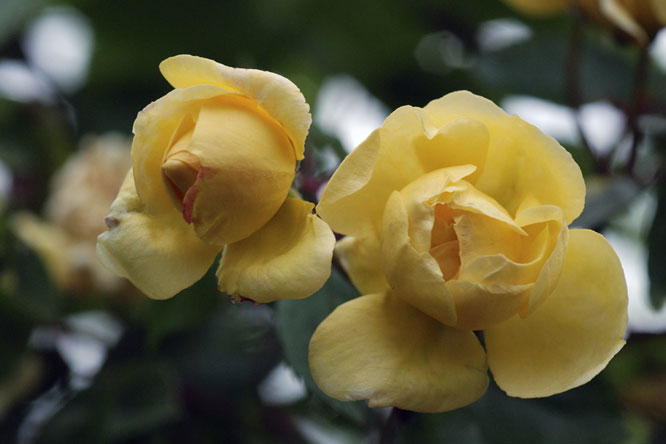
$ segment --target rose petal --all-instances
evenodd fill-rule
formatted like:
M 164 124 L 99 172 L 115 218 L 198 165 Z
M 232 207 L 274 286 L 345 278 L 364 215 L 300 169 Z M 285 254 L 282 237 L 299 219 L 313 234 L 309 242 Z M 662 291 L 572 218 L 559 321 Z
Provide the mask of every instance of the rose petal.
M 206 244 L 197 237 L 191 227 L 187 225 L 178 212 L 174 211 L 158 215 L 152 215 L 147 212 L 136 191 L 132 171 L 130 170 L 111 208 L 107 221 L 110 229 L 99 235 L 97 242 L 97 256 L 101 263 L 117 275 L 128 278 L 136 287 L 148 296 L 155 299 L 164 299 L 170 297 L 199 280 L 211 265 L 220 249 Z
M 415 139 L 415 151 L 425 171 L 432 171 L 442 168 L 463 165 L 474 165 L 477 169 L 465 179 L 474 184 L 484 168 L 488 150 L 489 134 L 487 128 L 482 123 L 470 118 L 463 117 L 449 122 L 431 135 L 433 129 L 426 128 L 427 134 Z
M 374 132 L 343 161 L 323 192 L 317 211 L 330 225 L 333 230 L 345 234 L 360 237 L 381 231 L 379 224 L 384 206 L 391 192 L 402 188 L 425 173 L 442 168 L 464 165 L 472 165 L 479 169 L 484 162 L 487 145 L 487 133 L 481 124 L 471 119 L 460 119 L 440 128 L 424 127 L 424 110 L 407 106 L 398 109 L 389 116 L 382 127 Z
M 653 10 L 654 17 L 659 24 L 666 27 L 666 3 L 662 0 L 650 0 L 651 9 Z
M 516 317 L 485 331 L 485 341 L 490 368 L 498 385 L 511 396 L 528 398 L 550 396 L 584 384 L 601 371 L 624 344 L 623 336 L 627 323 L 627 289 L 621 265 L 610 244 L 600 235 L 589 230 L 570 230 L 569 245 L 566 252 L 563 271 L 555 290 L 535 312 L 524 319 Z
M 385 277 L 382 262 L 380 242 L 378 236 L 370 236 L 362 238 L 357 238 L 348 236 L 337 242 L 335 252 L 342 266 L 349 276 L 352 282 L 362 294 L 367 294 L 380 292 L 389 288 L 388 284 Z
M 645 44 L 648 40 L 646 32 L 627 9 L 623 5 L 619 0 L 599 0 L 599 10 L 603 17 L 609 21 L 615 26 L 634 38 L 641 44 Z
M 216 85 L 236 92 L 254 100 L 264 109 L 284 128 L 292 142 L 296 159 L 301 160 L 304 156 L 304 144 L 311 122 L 309 107 L 299 89 L 289 80 L 277 74 L 260 70 L 229 67 L 209 59 L 188 55 L 179 55 L 164 60 L 160 65 L 160 70 L 169 83 L 176 88 L 188 88 L 195 85 L 204 84 Z
M 162 179 L 161 168 L 165 152 L 171 147 L 172 137 L 184 121 L 189 121 L 198 113 L 198 109 L 204 101 L 216 96 L 233 93 L 220 87 L 211 85 L 200 85 L 183 90 L 174 90 L 144 108 L 138 115 L 133 128 L 134 135 L 131 154 L 137 192 L 145 206 L 145 212 L 151 214 L 174 213 L 174 207 Z
M 519 212 L 516 219 L 518 223 L 531 233 L 533 228 L 545 225 L 548 235 L 548 244 L 542 256 L 533 258 L 535 263 L 543 263 L 527 303 L 519 313 L 523 317 L 527 316 L 539 307 L 549 296 L 553 291 L 558 283 L 562 270 L 569 237 L 569 231 L 560 208 L 552 206 L 539 206 L 525 209 Z
M 473 173 L 476 169 L 472 164 L 447 168 L 443 168 L 423 175 L 408 185 L 400 191 L 409 219 L 409 234 L 412 245 L 420 252 L 431 249 L 431 233 L 433 229 L 435 204 L 441 200 L 445 200 L 448 204 L 448 199 L 444 199 L 445 195 L 450 198 L 451 193 L 456 193 L 467 185 L 461 179 Z M 507 214 L 506 220 L 511 224 L 515 225 Z M 502 212 L 501 208 L 497 208 L 497 212 Z M 519 226 L 515 226 L 516 230 L 520 230 Z
M 386 205 L 383 221 L 383 230 L 382 255 L 385 274 L 387 280 L 397 296 L 437 320 L 447 325 L 455 325 L 456 319 L 456 313 L 453 299 L 446 286 L 439 264 L 428 250 L 418 251 L 411 242 L 409 232 L 410 222 L 405 204 L 400 192 L 395 191 L 390 197 Z
M 567 223 L 571 223 L 581 212 L 584 204 L 585 186 L 580 169 L 571 156 L 556 140 L 515 116 L 509 116 L 495 104 L 488 100 L 465 91 L 457 91 L 431 102 L 423 109 L 424 125 L 435 128 L 440 128 L 451 122 L 464 117 L 472 117 L 486 127 L 489 135 L 488 155 L 485 163 L 488 167 L 484 168 L 475 186 L 481 191 L 492 197 L 513 216 L 527 198 L 533 198 L 537 205 L 555 205 L 563 209 Z M 463 147 L 466 141 L 462 139 L 460 143 Z
M 307 297 L 319 289 L 329 277 L 331 260 L 335 243 L 335 237 L 326 223 L 312 214 L 313 204 L 294 198 L 287 198 L 284 204 L 273 218 L 262 228 L 250 237 L 226 246 L 217 272 L 220 290 L 238 298 L 243 297 L 259 303 L 264 303 L 282 299 L 294 299 Z
M 474 333 L 446 327 L 388 293 L 363 296 L 341 305 L 319 325 L 310 342 L 309 353 L 312 376 L 322 390 L 336 399 L 345 400 L 368 399 L 370 408 L 392 406 L 420 412 L 440 412 L 462 407 L 475 401 L 485 392 L 488 382 L 484 352 Z
M 208 243 L 220 246 L 240 240 L 250 235 L 267 223 L 279 209 L 288 193 L 295 174 L 295 160 L 287 138 L 281 128 L 250 100 L 236 96 L 228 96 L 212 101 L 208 101 L 201 107 L 188 151 L 198 157 L 201 164 L 197 180 L 184 197 L 183 204 L 183 214 L 188 221 L 192 221 L 197 234 Z
M 456 280 L 446 281 L 446 287 L 454 301 L 457 317 L 454 327 L 469 330 L 481 330 L 504 321 L 517 313 L 525 304 L 533 284 L 513 285 L 501 283 L 487 284 Z
M 545 1 L 523 0 L 502 0 L 506 3 L 518 10 L 526 14 L 535 15 L 550 15 L 564 12 L 571 8 L 572 0 L 551 0 Z

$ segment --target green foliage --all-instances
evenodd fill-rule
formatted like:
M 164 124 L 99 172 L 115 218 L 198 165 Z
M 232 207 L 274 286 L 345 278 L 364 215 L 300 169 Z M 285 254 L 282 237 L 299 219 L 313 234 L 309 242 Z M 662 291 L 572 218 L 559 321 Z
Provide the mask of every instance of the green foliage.
M 8 40 L 18 31 L 28 17 L 40 8 L 44 4 L 44 0 L 4 0 L 0 5 L 0 46 Z
M 597 228 L 601 227 L 623 210 L 637 197 L 641 189 L 634 181 L 626 177 L 619 176 L 607 179 L 599 178 L 593 182 L 588 182 L 585 206 L 582 213 L 573 224 L 576 226 L 587 228 Z
M 73 397 L 66 407 L 57 412 L 44 428 L 42 435 L 47 442 L 62 444 L 76 442 L 96 443 L 117 442 L 163 426 L 179 417 L 178 390 L 176 375 L 168 363 L 152 360 L 137 359 L 129 362 L 107 368 L 99 374 L 94 385 L 89 389 L 77 394 L 63 395 Z
M 570 443 L 590 444 L 613 443 L 619 442 L 626 434 L 622 424 L 616 420 L 617 411 L 612 410 L 610 399 L 603 399 L 605 389 L 596 382 L 560 395 L 544 399 L 524 400 L 507 397 L 496 385 L 491 385 L 487 393 L 476 403 L 455 411 L 439 414 L 417 416 L 410 421 L 403 433 L 400 443 L 419 442 L 455 442 L 475 444 L 504 444 L 524 442 L 535 442 L 547 444 Z
M 650 232 L 648 238 L 648 273 L 650 280 L 650 295 L 652 303 L 655 308 L 661 308 L 666 300 L 666 182 L 662 182 L 657 191 L 657 208 Z
M 309 340 L 318 325 L 339 305 L 350 299 L 357 297 L 358 293 L 340 272 L 333 268 L 331 276 L 324 286 L 315 294 L 304 300 L 284 300 L 276 303 L 276 326 L 284 352 L 285 359 L 304 380 L 308 389 L 316 396 L 339 413 L 358 423 L 362 423 L 368 420 L 367 409 L 363 402 L 341 402 L 327 396 L 317 387 L 309 371 L 308 356 L 308 350 Z

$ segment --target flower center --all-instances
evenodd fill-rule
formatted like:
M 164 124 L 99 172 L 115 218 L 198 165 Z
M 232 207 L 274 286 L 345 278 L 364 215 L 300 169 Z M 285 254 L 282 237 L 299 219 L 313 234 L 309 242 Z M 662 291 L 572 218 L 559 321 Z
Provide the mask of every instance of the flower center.
M 198 157 L 188 151 L 188 149 L 192 136 L 193 130 L 189 130 L 175 141 L 171 148 L 166 153 L 161 167 L 162 177 L 167 191 L 172 201 L 179 211 L 182 209 L 183 200 L 185 195 L 196 180 L 200 167 L 200 162 Z
M 437 261 L 444 278 L 447 282 L 457 275 L 461 265 L 458 239 L 454 227 L 455 222 L 453 218 L 455 212 L 445 204 L 438 203 L 435 207 L 434 221 L 431 233 L 431 246 L 429 252 Z

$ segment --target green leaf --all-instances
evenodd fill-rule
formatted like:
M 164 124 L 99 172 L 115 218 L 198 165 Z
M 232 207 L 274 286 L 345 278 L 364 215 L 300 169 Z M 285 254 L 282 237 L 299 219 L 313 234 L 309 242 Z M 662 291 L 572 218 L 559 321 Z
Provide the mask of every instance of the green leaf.
M 161 339 L 169 335 L 184 331 L 200 325 L 213 315 L 223 300 L 223 296 L 216 289 L 217 282 L 214 273 L 216 266 L 212 266 L 201 280 L 170 299 L 164 300 L 158 300 L 146 299 L 137 303 L 131 316 L 134 322 L 142 326 L 147 331 L 147 341 L 149 346 L 156 346 Z
M 652 304 L 655 309 L 660 309 L 666 300 L 666 274 L 665 270 L 666 262 L 666 182 L 662 181 L 661 185 L 657 191 L 657 207 L 654 219 L 648 237 L 648 274 L 650 281 L 650 297 Z
M 340 414 L 360 424 L 367 420 L 368 411 L 363 402 L 341 402 L 327 396 L 317 387 L 310 373 L 308 359 L 308 347 L 310 338 L 319 324 L 339 305 L 359 295 L 358 293 L 340 272 L 333 268 L 331 276 L 324 286 L 316 293 L 308 298 L 301 300 L 284 300 L 277 303 L 276 318 L 276 327 L 283 348 L 285 359 L 304 380 L 307 387 L 317 397 Z
M 181 413 L 178 398 L 178 380 L 170 365 L 164 361 L 140 360 L 107 367 L 97 376 L 94 384 L 88 389 L 78 394 L 51 418 L 41 432 L 38 442 L 61 443 L 85 442 L 91 444 L 117 442 L 158 428 L 178 419 Z
M 495 385 L 491 384 L 486 394 L 478 401 L 464 408 L 439 414 L 425 415 L 415 415 L 408 423 L 401 433 L 398 443 L 426 442 L 461 442 L 475 444 L 506 443 L 579 444 L 607 444 L 622 442 L 622 437 L 627 433 L 617 416 L 617 407 L 613 402 L 613 396 L 608 387 L 595 381 L 583 387 L 558 395 L 541 399 L 521 399 L 509 397 Z
M 15 283 L 12 289 L 1 296 L 1 304 L 9 310 L 15 311 L 16 315 L 28 321 L 37 323 L 52 322 L 61 314 L 64 302 L 62 296 L 54 286 L 40 259 L 35 252 L 20 244 L 10 236 L 12 246 L 8 255 L 12 261 L 12 266 L 6 271 Z
M 229 302 L 226 307 L 218 310 L 207 320 L 199 326 L 179 335 L 168 338 L 161 345 L 161 349 L 175 364 L 189 388 L 197 392 L 199 396 L 219 403 L 223 400 L 234 403 L 239 398 L 255 392 L 258 384 L 279 361 L 279 345 L 272 329 L 271 314 L 269 307 L 254 307 L 248 303 L 232 306 Z
M 560 103 L 567 103 L 566 94 L 567 90 L 565 71 L 569 62 L 568 46 L 570 42 L 570 29 L 566 27 L 555 29 L 532 27 L 533 35 L 530 39 L 484 55 L 470 73 L 483 87 L 503 91 L 508 94 L 525 94 Z M 581 44 L 582 50 L 579 82 L 582 103 L 612 98 L 614 103 L 627 105 L 630 101 L 633 93 L 633 79 L 638 53 L 634 48 L 611 44 L 598 33 L 588 31 Z M 666 75 L 651 65 L 649 75 L 648 93 L 650 97 L 663 99 L 666 90 L 662 87 Z
M 609 179 L 598 177 L 593 178 L 587 182 L 587 189 L 585 205 L 583 212 L 572 224 L 577 227 L 592 228 L 600 227 L 607 224 L 612 216 L 617 214 L 636 198 L 641 190 L 639 186 L 629 178 L 620 176 L 616 176 Z

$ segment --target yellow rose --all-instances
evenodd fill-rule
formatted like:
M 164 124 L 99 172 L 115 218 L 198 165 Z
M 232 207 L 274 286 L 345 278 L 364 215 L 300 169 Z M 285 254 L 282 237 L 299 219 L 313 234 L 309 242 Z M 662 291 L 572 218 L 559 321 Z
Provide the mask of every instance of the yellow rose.
M 348 235 L 336 247 L 341 262 L 363 295 L 340 306 L 317 328 L 310 342 L 310 366 L 315 381 L 328 395 L 341 400 L 368 399 L 371 407 L 395 406 L 415 411 L 434 412 L 455 409 L 479 399 L 488 385 L 488 366 L 499 386 L 513 397 L 544 397 L 581 385 L 598 373 L 622 346 L 627 320 L 626 284 L 620 262 L 607 241 L 594 231 L 567 228 L 583 209 L 585 190 L 582 174 L 570 154 L 553 139 L 516 116 L 509 116 L 490 101 L 467 92 L 454 92 L 421 108 L 405 106 L 397 110 L 343 161 L 325 189 L 316 211 L 335 231 Z M 483 330 L 484 348 L 476 333 Z
M 628 36 L 640 44 L 647 44 L 654 38 L 658 31 L 666 25 L 666 2 L 662 0 L 578 0 L 582 9 L 591 19 L 612 30 Z
M 666 2 L 662 0 L 546 0 L 542 1 L 524 0 L 502 0 L 507 4 L 524 13 L 532 15 L 551 15 L 567 11 L 575 7 L 580 8 L 584 14 L 592 20 L 615 31 L 630 37 L 640 44 L 645 44 L 652 40 L 659 30 L 666 25 Z
M 97 236 L 104 228 L 103 219 L 130 165 L 129 138 L 114 133 L 100 136 L 87 136 L 83 138 L 78 149 L 53 176 L 49 195 L 45 205 L 44 217 L 40 218 L 28 212 L 18 212 L 11 217 L 13 231 L 21 240 L 37 252 L 54 282 L 62 290 L 80 294 L 94 290 L 112 293 L 127 290 L 126 282 L 112 274 L 95 260 L 95 245 Z
M 97 251 L 100 261 L 117 274 L 126 277 L 148 296 L 159 299 L 168 298 L 200 279 L 224 247 L 224 251 L 217 273 L 220 288 L 237 300 L 244 298 L 259 302 L 305 297 L 316 291 L 329 276 L 334 237 L 327 225 L 312 214 L 313 204 L 288 196 L 297 163 L 304 155 L 304 143 L 311 121 L 308 106 L 299 89 L 283 76 L 258 70 L 231 68 L 203 58 L 180 54 L 160 63 L 160 71 L 175 89 L 140 112 L 135 122 L 132 149 L 132 166 L 106 220 L 109 229 L 98 237 Z
M 569 9 L 573 0 L 543 0 L 539 1 L 531 0 L 502 0 L 506 3 L 516 9 L 526 14 L 535 15 L 550 15 L 563 12 Z

